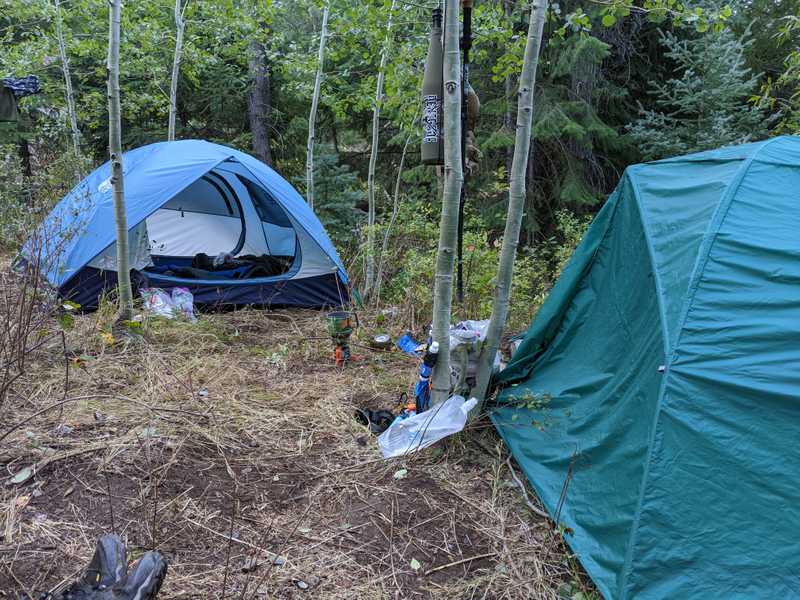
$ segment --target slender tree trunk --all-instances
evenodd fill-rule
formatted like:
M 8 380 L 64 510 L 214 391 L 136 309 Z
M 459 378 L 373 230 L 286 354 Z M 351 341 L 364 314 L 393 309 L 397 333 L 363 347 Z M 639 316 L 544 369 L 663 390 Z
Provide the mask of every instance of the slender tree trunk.
M 181 0 L 176 0 L 175 4 L 174 15 L 176 27 L 176 41 L 175 45 L 170 90 L 170 101 L 168 121 L 168 141 L 174 141 L 175 137 L 175 127 L 177 108 L 177 90 L 180 68 L 185 23 L 183 17 L 183 10 L 181 6 Z
M 18 154 L 22 162 L 23 174 L 28 177 L 32 177 L 32 163 L 31 158 L 30 145 L 28 141 L 25 137 L 21 137 L 19 143 L 19 149 Z
M 450 385 L 450 358 L 449 335 L 453 289 L 453 276 L 458 228 L 458 213 L 463 176 L 461 150 L 461 73 L 459 39 L 459 0 L 445 0 L 444 62 L 443 66 L 444 84 L 444 172 L 445 176 L 440 226 L 440 233 L 436 264 L 432 334 L 433 340 L 439 342 L 439 354 L 432 378 L 431 401 L 434 405 L 447 399 Z
M 513 129 L 513 114 L 512 110 L 513 102 L 513 91 L 514 83 L 512 74 L 508 73 L 505 78 L 504 84 L 505 92 L 505 103 L 504 128 L 510 133 Z M 513 148 L 509 145 L 506 149 L 506 158 L 505 162 L 506 170 L 506 177 L 510 177 L 510 175 L 513 159 Z M 512 17 L 514 5 L 514 0 L 504 0 L 504 10 L 506 18 L 510 23 Z
M 250 57 L 248 65 L 252 82 L 252 86 L 248 99 L 249 122 L 253 138 L 253 150 L 256 157 L 266 164 L 271 166 L 272 162 L 270 142 L 270 125 L 272 104 L 271 93 L 271 80 L 269 66 L 266 61 L 266 56 L 263 44 L 255 40 L 250 43 Z
M 133 303 L 130 276 L 128 244 L 128 232 L 124 193 L 121 133 L 121 118 L 119 76 L 119 58 L 120 42 L 121 0 L 109 0 L 110 7 L 109 14 L 108 81 L 109 125 L 109 145 L 111 168 L 111 179 L 115 214 L 118 282 L 120 311 L 118 320 L 128 320 L 132 319 Z
M 323 12 L 319 49 L 318 52 L 318 64 L 313 94 L 311 109 L 309 115 L 306 170 L 306 198 L 309 205 L 313 210 L 314 207 L 314 153 L 316 116 L 319 100 L 324 63 L 324 53 L 327 34 L 327 28 L 329 12 L 329 3 L 326 3 Z
M 536 212 L 536 191 L 534 185 L 535 166 L 534 161 L 535 158 L 534 153 L 535 142 L 532 134 L 529 144 L 529 150 L 525 176 L 525 181 L 526 211 L 531 217 L 527 223 L 526 232 L 526 240 L 528 245 L 533 245 L 535 242 L 535 235 L 539 226 L 536 219 L 540 216 Z
M 396 180 L 394 189 L 393 206 L 391 216 L 384 235 L 377 272 L 375 280 L 374 296 L 374 300 L 376 304 L 380 301 L 384 264 L 391 232 L 399 213 L 400 204 L 399 199 L 400 186 L 408 147 L 413 136 L 408 136 L 402 151 Z
M 372 141 L 370 158 L 368 170 L 368 220 L 366 258 L 366 273 L 364 291 L 364 298 L 368 299 L 374 285 L 375 271 L 375 234 L 374 230 L 376 217 L 375 186 L 375 174 L 378 150 L 379 134 L 379 123 L 381 108 L 383 100 L 383 90 L 387 58 L 392 38 L 392 21 L 397 4 L 397 0 L 392 0 L 386 27 L 386 39 L 382 50 L 377 80 L 372 125 Z
M 65 92 L 68 115 L 74 152 L 76 161 L 76 177 L 79 181 L 82 177 L 80 166 L 81 155 L 80 154 L 80 133 L 78 129 L 74 93 L 71 78 L 69 65 L 63 33 L 63 20 L 60 3 L 60 0 L 55 0 L 56 18 L 56 31 L 63 74 L 65 82 Z
M 531 140 L 534 92 L 539 54 L 548 0 L 533 0 L 521 75 L 519 81 L 517 120 L 514 154 L 510 179 L 508 211 L 499 264 L 492 312 L 486 338 L 478 361 L 475 387 L 472 395 L 483 402 L 492 373 L 492 369 L 507 316 L 512 282 L 513 269 L 524 210 L 526 170 Z

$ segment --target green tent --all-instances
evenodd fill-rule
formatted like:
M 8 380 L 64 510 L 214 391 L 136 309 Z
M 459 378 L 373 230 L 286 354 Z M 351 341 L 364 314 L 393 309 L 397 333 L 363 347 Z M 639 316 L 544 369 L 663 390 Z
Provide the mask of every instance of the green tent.
M 800 597 L 800 394 L 800 137 L 779 137 L 768 141 L 631 166 L 591 227 L 508 365 L 495 380 L 504 386 L 492 419 L 552 516 L 564 527 L 566 539 L 606 599 L 768 599 Z

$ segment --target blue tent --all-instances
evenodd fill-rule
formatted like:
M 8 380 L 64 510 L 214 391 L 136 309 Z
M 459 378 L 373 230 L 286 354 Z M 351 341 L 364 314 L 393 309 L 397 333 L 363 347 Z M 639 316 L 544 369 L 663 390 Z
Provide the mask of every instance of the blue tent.
M 800 137 L 779 137 L 761 142 L 631 166 L 591 226 L 505 370 L 495 380 L 504 386 L 492 419 L 551 515 L 565 528 L 565 537 L 606 600 L 714 599 L 747 600 L 799 597 L 800 593 L 800 510 L 800 445 L 794 442 L 800 420 Z
M 137 287 L 189 287 L 199 304 L 255 304 L 311 307 L 338 306 L 347 301 L 347 277 L 342 263 L 322 224 L 298 192 L 270 167 L 248 155 L 231 148 L 201 140 L 154 143 L 128 152 L 123 157 L 124 180 L 131 266 Z M 110 163 L 104 164 L 87 177 L 58 203 L 23 249 L 24 259 L 38 258 L 47 277 L 63 297 L 74 300 L 87 309 L 95 308 L 102 292 L 116 286 L 116 249 Z

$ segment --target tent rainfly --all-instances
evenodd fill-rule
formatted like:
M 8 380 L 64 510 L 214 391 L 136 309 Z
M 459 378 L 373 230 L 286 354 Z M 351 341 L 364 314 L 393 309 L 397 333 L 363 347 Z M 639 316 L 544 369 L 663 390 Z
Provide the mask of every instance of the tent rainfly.
M 552 516 L 567 528 L 565 537 L 604 597 L 610 600 L 795 598 L 800 594 L 800 445 L 796 439 L 800 418 L 800 137 L 779 137 L 766 141 L 632 166 L 593 223 L 508 365 L 495 379 L 502 387 L 493 421 Z
M 251 304 L 311 307 L 339 306 L 347 302 L 347 276 L 340 258 L 319 220 L 294 188 L 275 171 L 249 155 L 224 146 L 199 140 L 154 143 L 125 153 L 123 161 L 131 266 L 136 287 L 154 286 L 168 290 L 181 285 L 192 291 L 198 304 Z M 107 162 L 88 176 L 57 204 L 22 250 L 22 256 L 26 261 L 39 260 L 43 272 L 64 298 L 78 302 L 85 309 L 97 308 L 99 295 L 116 285 L 116 248 L 110 166 Z

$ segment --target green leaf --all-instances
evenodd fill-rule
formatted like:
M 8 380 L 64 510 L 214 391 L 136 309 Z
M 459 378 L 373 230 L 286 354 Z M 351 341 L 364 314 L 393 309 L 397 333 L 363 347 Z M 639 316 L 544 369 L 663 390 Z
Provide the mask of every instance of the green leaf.
M 422 566 L 420 562 L 416 559 L 412 558 L 410 562 L 410 566 L 414 571 L 418 571 L 421 567 Z
M 59 324 L 63 330 L 71 330 L 74 326 L 74 322 L 75 320 L 73 315 L 69 313 L 62 313 L 58 318 Z
M 615 16 L 611 14 L 607 14 L 602 17 L 602 24 L 606 27 L 611 27 L 615 24 L 617 20 Z
M 34 474 L 35 470 L 35 466 L 30 466 L 23 469 L 18 472 L 8 481 L 7 485 L 16 485 L 24 483 L 30 479 Z

